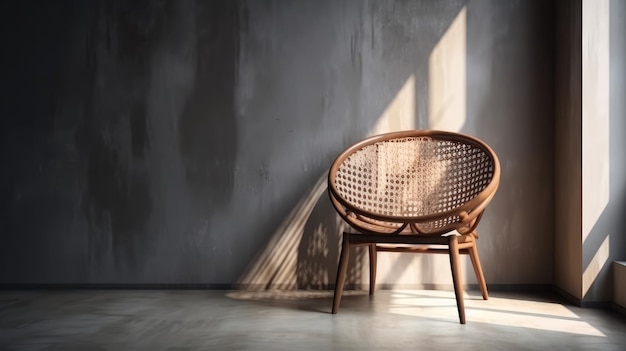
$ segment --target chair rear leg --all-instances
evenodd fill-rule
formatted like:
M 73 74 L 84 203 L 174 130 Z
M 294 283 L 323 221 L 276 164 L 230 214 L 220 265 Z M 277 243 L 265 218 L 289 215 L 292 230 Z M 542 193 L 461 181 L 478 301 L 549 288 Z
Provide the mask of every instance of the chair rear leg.
M 335 286 L 333 303 L 332 310 L 332 314 L 336 314 L 338 311 L 344 287 L 346 277 L 349 258 L 350 244 L 349 233 L 343 233 L 342 248 L 340 256 L 337 274 Z
M 377 253 L 376 244 L 370 244 L 369 247 L 369 252 L 370 274 L 370 280 L 369 295 L 374 295 L 376 281 L 377 259 Z
M 488 300 L 488 292 L 486 283 L 482 268 L 479 257 L 477 249 L 475 242 L 474 245 L 468 249 L 469 254 L 475 273 L 484 300 Z
M 456 299 L 458 312 L 461 325 L 462 324 L 466 324 L 465 316 L 462 275 L 460 264 L 460 255 L 457 238 L 456 236 L 451 235 L 449 241 L 449 254 L 453 280 Z

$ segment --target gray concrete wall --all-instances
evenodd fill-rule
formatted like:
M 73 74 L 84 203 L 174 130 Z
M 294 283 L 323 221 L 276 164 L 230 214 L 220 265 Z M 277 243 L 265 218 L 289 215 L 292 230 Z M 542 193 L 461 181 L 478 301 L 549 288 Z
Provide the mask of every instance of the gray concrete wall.
M 499 153 L 503 170 L 501 188 L 481 227 L 480 251 L 488 281 L 493 284 L 546 284 L 552 282 L 553 124 L 553 8 L 542 1 L 346 2 L 330 1 L 309 2 L 269 1 L 210 2 L 200 1 L 117 1 L 16 4 L 2 12 L 3 66 L 10 69 L 2 83 L 1 176 L 0 249 L 0 283 L 232 284 L 322 286 L 334 280 L 341 223 L 337 221 L 319 182 L 338 151 L 373 131 L 409 81 L 413 81 L 412 98 L 414 128 L 429 128 L 430 77 L 434 76 L 430 55 L 462 11 L 466 11 L 466 114 L 460 130 L 483 137 Z M 432 261 L 425 261 L 418 281 L 398 274 L 419 259 L 412 256 L 389 262 L 381 283 L 439 283 Z M 360 282 L 358 259 L 350 279 Z

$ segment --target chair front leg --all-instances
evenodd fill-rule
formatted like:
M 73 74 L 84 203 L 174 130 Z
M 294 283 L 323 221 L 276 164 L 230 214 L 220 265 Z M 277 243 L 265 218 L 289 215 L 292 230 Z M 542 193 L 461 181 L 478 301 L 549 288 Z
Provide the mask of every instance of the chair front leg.
M 449 252 L 451 268 L 458 311 L 460 321 L 461 325 L 466 323 L 465 316 L 462 275 L 461 270 L 460 259 L 460 255 L 458 241 L 457 236 L 451 235 L 449 238 Z
M 474 243 L 468 250 L 469 254 L 473 267 L 477 280 L 479 284 L 483 299 L 486 300 L 488 299 L 488 292 L 486 282 L 480 261 L 476 245 L 475 238 Z
M 336 314 L 338 311 L 344 287 L 347 272 L 347 268 L 349 260 L 350 242 L 350 233 L 345 233 L 344 231 L 342 242 L 342 248 L 340 256 L 335 286 L 333 303 L 332 310 L 332 314 Z

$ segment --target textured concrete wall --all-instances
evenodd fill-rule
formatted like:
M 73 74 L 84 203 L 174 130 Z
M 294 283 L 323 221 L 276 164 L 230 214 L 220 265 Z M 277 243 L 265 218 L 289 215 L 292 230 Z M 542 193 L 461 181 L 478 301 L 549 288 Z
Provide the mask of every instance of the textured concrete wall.
M 500 154 L 503 170 L 501 189 L 481 228 L 480 251 L 489 283 L 550 283 L 552 279 L 552 95 L 553 91 L 552 6 L 541 1 L 341 2 L 328 0 L 308 3 L 283 1 L 135 1 L 63 2 L 16 5 L 2 12 L 3 66 L 10 68 L 2 84 L 1 114 L 6 121 L 0 136 L 2 146 L 0 183 L 1 209 L 0 283 L 156 283 L 289 285 L 303 287 L 324 285 L 334 280 L 340 227 L 318 182 L 339 150 L 378 129 L 382 117 L 405 109 L 388 109 L 398 98 L 413 107 L 410 125 L 420 129 L 430 127 L 431 77 L 444 75 L 447 65 L 431 65 L 430 55 L 462 12 L 466 15 L 466 77 L 462 82 L 467 106 L 460 130 L 483 137 Z M 430 260 L 417 278 L 398 274 L 417 258 L 410 256 L 381 267 L 393 273 L 380 283 L 437 283 L 441 279 Z M 360 280 L 356 261 L 351 281 Z

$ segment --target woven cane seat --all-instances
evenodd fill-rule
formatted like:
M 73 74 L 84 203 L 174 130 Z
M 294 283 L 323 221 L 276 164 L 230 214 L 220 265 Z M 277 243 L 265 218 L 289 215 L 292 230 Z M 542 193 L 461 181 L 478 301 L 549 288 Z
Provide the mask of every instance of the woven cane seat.
M 497 171 L 495 155 L 487 145 L 475 138 L 455 133 L 427 131 L 408 131 L 385 134 L 368 139 L 356 144 L 340 154 L 332 166 L 329 175 L 329 189 L 332 201 L 344 219 L 356 229 L 362 232 L 418 234 L 440 234 L 472 226 L 475 210 L 484 207 L 484 202 L 489 201 L 498 183 L 493 181 Z

